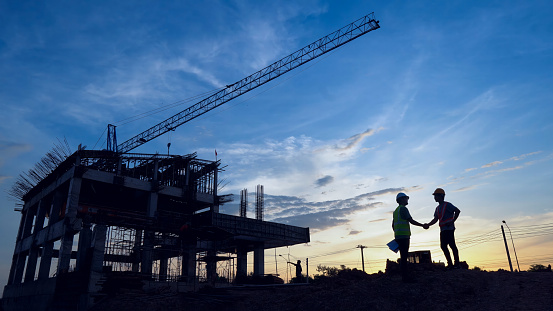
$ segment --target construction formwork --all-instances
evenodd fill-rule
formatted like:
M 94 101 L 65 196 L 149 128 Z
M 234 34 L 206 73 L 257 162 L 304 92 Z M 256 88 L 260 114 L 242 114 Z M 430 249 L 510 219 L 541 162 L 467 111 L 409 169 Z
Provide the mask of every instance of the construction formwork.
M 219 206 L 231 200 L 230 196 L 220 196 L 217 192 L 220 161 L 199 160 L 195 154 L 181 156 L 153 154 L 120 154 L 109 151 L 79 150 L 60 163 L 56 169 L 23 196 L 22 215 L 8 281 L 4 289 L 2 304 L 5 310 L 86 310 L 98 300 L 121 286 L 140 288 L 147 282 L 176 282 L 189 291 L 198 287 L 199 280 L 210 283 L 223 279 L 228 282 L 247 273 L 247 253 L 254 251 L 254 274 L 262 275 L 264 271 L 262 254 L 264 249 L 309 242 L 309 229 L 218 213 Z

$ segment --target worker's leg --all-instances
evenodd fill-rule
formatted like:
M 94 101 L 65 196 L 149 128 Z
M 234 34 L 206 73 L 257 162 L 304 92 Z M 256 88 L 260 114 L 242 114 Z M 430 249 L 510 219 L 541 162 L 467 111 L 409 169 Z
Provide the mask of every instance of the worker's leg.
M 398 243 L 400 254 L 400 266 L 402 278 L 405 282 L 408 278 L 407 260 L 409 248 L 410 240 L 409 238 L 403 238 L 401 239 L 396 239 L 397 244 Z
M 453 253 L 455 265 L 458 265 L 459 263 L 459 258 L 458 249 L 455 242 L 454 231 L 455 230 L 448 230 L 446 231 L 450 231 L 450 238 L 449 236 L 450 241 L 449 245 Z
M 449 267 L 453 265 L 448 247 L 449 239 L 448 240 L 449 237 L 446 230 L 440 232 L 440 240 L 441 248 L 446 258 Z

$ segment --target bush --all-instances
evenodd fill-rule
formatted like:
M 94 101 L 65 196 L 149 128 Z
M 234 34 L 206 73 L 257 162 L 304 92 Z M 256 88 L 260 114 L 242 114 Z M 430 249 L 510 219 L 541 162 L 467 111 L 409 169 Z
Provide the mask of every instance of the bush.
M 548 267 L 543 266 L 545 265 L 537 264 L 532 264 L 528 270 L 528 272 L 552 272 L 551 267 L 551 265 L 548 265 Z
M 325 276 L 330 277 L 334 277 L 338 275 L 339 269 L 336 267 L 332 267 L 328 266 L 318 265 L 316 270 L 318 271 L 316 272 L 322 272 L 322 275 Z M 345 267 L 344 265 L 343 267 Z

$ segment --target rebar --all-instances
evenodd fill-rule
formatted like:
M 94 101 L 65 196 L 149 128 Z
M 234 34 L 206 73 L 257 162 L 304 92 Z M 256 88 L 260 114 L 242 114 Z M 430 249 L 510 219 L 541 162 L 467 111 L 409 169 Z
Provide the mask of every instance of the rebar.
M 66 138 L 64 138 L 62 142 L 58 137 L 57 143 L 54 143 L 54 147 L 41 158 L 34 166 L 25 173 L 20 173 L 11 189 L 7 191 L 9 196 L 17 201 L 23 201 L 23 197 L 33 188 L 56 169 L 60 163 L 61 163 L 72 154 L 72 153 Z

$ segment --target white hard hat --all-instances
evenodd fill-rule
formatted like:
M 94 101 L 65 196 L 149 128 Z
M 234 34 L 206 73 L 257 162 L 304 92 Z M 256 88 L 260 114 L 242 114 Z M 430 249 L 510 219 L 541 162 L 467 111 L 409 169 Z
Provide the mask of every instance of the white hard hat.
M 409 198 L 405 193 L 401 192 L 397 194 L 396 199 L 396 200 L 402 197 L 406 197 Z

